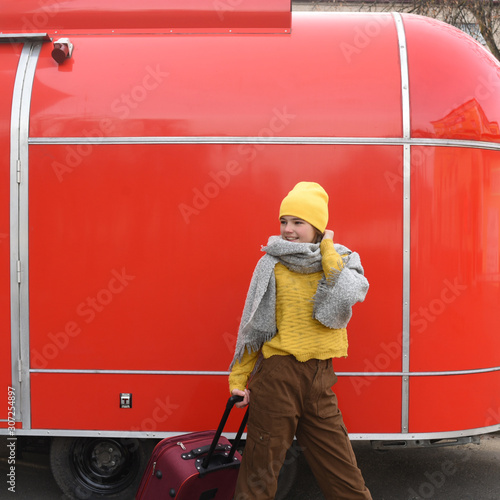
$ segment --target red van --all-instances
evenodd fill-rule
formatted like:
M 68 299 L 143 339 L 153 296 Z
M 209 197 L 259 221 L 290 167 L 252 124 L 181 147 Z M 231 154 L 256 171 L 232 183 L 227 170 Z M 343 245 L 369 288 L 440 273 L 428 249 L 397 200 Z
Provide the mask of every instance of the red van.
M 330 195 L 330 220 L 337 240 L 360 253 L 371 287 L 365 302 L 356 306 L 349 328 L 349 358 L 333 361 L 339 380 L 336 389 L 351 438 L 396 443 L 430 443 L 499 431 L 500 427 L 500 64 L 464 32 L 429 18 L 393 13 L 291 13 L 289 0 L 215 1 L 159 1 L 12 1 L 0 0 L 0 264 L 0 378 L 9 405 L 3 405 L 0 433 L 10 436 L 44 436 L 53 438 L 52 462 L 56 478 L 66 491 L 123 496 L 134 489 L 147 454 L 147 441 L 215 426 L 228 393 L 227 376 L 248 284 L 262 244 L 278 230 L 278 203 L 297 181 L 319 181 Z M 231 432 L 236 429 L 238 414 L 232 418 Z

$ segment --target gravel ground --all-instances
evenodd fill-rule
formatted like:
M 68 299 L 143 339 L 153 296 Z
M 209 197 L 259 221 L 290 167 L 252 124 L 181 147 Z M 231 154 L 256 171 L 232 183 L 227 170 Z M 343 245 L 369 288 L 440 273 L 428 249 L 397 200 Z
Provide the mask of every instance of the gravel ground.
M 500 496 L 500 432 L 481 437 L 480 444 L 473 444 L 428 448 L 406 448 L 383 451 L 374 450 L 369 442 L 353 442 L 353 447 L 361 470 L 374 500 L 421 500 L 425 499 L 446 500 L 498 500 Z M 299 456 L 298 461 L 297 474 L 290 492 L 285 498 L 292 500 L 320 500 L 324 498 L 319 489 L 303 456 Z

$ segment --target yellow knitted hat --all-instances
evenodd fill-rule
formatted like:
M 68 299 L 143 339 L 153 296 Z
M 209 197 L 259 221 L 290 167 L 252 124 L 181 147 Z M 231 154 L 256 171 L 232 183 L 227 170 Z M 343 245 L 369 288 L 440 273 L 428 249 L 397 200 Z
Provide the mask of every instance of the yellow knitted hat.
M 328 203 L 329 197 L 325 190 L 318 184 L 314 182 L 299 182 L 288 194 L 283 200 L 280 207 L 279 217 L 286 215 L 298 217 L 309 223 L 323 233 L 327 226 L 329 214 L 328 211 Z

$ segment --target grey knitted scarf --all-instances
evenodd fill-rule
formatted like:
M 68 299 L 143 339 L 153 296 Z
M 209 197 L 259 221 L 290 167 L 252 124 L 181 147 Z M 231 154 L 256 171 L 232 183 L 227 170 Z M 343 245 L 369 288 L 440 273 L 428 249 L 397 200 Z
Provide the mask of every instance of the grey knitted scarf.
M 277 263 L 281 263 L 294 272 L 306 274 L 322 271 L 322 257 L 319 243 L 300 243 L 287 241 L 278 236 L 270 236 L 267 246 L 261 248 L 266 254 L 259 260 L 253 274 L 247 295 L 238 334 L 234 357 L 230 369 L 236 361 L 241 361 L 244 351 L 253 352 L 258 351 L 264 343 L 276 336 L 276 287 L 274 268 Z M 319 281 L 317 291 L 313 298 L 313 318 L 330 328 L 345 328 L 351 318 L 353 305 L 364 300 L 369 286 L 358 254 L 339 244 L 335 244 L 335 248 L 342 257 L 344 265 L 341 272 L 334 269 Z

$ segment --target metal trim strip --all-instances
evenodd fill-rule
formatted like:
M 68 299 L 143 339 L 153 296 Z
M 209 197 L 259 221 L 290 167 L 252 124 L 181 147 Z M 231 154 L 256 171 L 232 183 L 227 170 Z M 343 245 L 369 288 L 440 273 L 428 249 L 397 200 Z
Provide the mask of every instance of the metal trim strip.
M 197 144 L 256 144 L 285 145 L 289 144 L 298 145 L 387 145 L 402 146 L 406 145 L 417 146 L 434 146 L 500 150 L 500 143 L 470 140 L 410 138 L 390 137 L 386 138 L 376 137 L 282 137 L 220 136 L 157 136 L 135 137 L 30 137 L 28 141 L 29 145 L 76 145 L 80 144 L 95 145 L 105 145 L 186 144 L 190 145 Z
M 402 145 L 402 138 L 353 137 L 303 136 L 272 137 L 262 136 L 126 136 L 106 137 L 30 137 L 29 141 L 30 145 L 51 144 L 69 145 L 78 144 L 98 145 L 147 144 L 241 144 L 275 144 L 279 145 L 288 144 L 385 144 Z
M 401 84 L 402 114 L 403 138 L 411 138 L 410 107 L 409 82 L 408 60 L 406 36 L 404 25 L 401 14 L 397 12 L 392 13 L 395 22 L 397 33 L 399 49 L 401 76 Z
M 107 437 L 161 439 L 181 435 L 192 431 L 147 432 L 133 431 L 105 431 L 85 430 L 36 429 L 32 430 L 20 429 L 16 429 L 16 436 L 29 435 L 33 435 L 51 437 Z M 444 432 L 424 433 L 389 433 L 385 434 L 381 433 L 349 433 L 350 440 L 406 440 L 410 441 L 417 440 L 444 439 L 474 436 L 500 431 L 500 424 L 492 426 Z M 229 438 L 234 438 L 236 433 L 223 433 Z M 0 429 L 0 435 L 4 435 L 8 433 L 8 429 Z
M 426 377 L 449 376 L 457 376 L 495 372 L 500 371 L 500 367 L 492 367 L 492 368 L 461 370 L 435 371 L 419 372 L 411 372 L 407 371 L 395 372 L 339 372 L 335 374 L 338 376 L 361 377 L 378 377 L 382 376 L 413 377 Z
M 21 394 L 19 378 L 20 348 L 20 301 L 17 264 L 19 260 L 19 185 L 17 181 L 17 166 L 20 159 L 20 130 L 21 102 L 22 90 L 30 51 L 25 45 L 21 52 L 14 84 L 11 114 L 10 147 L 10 269 L 11 341 L 11 382 L 16 394 Z M 22 410 L 18 407 L 19 416 Z
M 208 375 L 225 376 L 229 375 L 229 371 L 201 371 L 179 370 L 117 370 L 109 369 L 111 370 L 101 369 L 97 370 L 89 369 L 30 369 L 30 373 L 45 373 L 68 374 L 114 374 L 153 375 L 194 375 L 201 376 Z
M 417 433 L 396 433 L 390 434 L 378 433 L 368 434 L 361 433 L 353 434 L 349 433 L 349 438 L 352 440 L 413 440 L 439 439 L 443 439 L 481 435 L 490 433 L 500 431 L 500 424 L 495 424 L 495 425 L 484 427 L 451 431 L 439 432 Z
M 42 41 L 47 42 L 52 40 L 48 34 L 48 33 L 0 33 L 0 43 L 18 43 L 29 42 Z
M 500 150 L 500 143 L 493 142 L 456 139 L 420 138 L 413 138 L 402 142 L 413 146 L 447 147 L 452 147 L 476 149 Z
M 401 428 L 402 432 L 407 432 L 409 423 L 409 403 L 410 399 L 409 390 L 409 378 L 407 375 L 410 370 L 410 304 L 411 290 L 410 286 L 411 278 L 411 173 L 411 151 L 409 145 L 405 145 L 403 149 L 403 270 L 402 325 L 402 370 L 403 374 L 402 381 L 402 417 Z
M 15 410 L 19 413 L 15 421 L 22 421 L 25 429 L 31 428 L 30 383 L 29 364 L 30 359 L 29 348 L 29 290 L 28 267 L 28 236 L 29 232 L 28 209 L 28 163 L 29 159 L 28 144 L 30 103 L 35 71 L 42 44 L 41 42 L 30 42 L 23 46 L 14 84 L 13 103 L 11 114 L 10 198 L 11 264 L 11 314 L 12 318 L 11 333 L 12 383 L 20 401 Z
M 123 374 L 146 375 L 185 375 L 208 376 L 225 376 L 229 375 L 230 371 L 201 371 L 179 370 L 109 370 L 75 369 L 29 369 L 30 373 L 46 373 L 69 374 Z M 500 366 L 496 367 L 462 370 L 415 372 L 404 371 L 398 372 L 336 372 L 337 376 L 343 377 L 347 376 L 352 377 L 379 377 L 383 376 L 398 377 L 408 376 L 408 377 L 468 375 L 473 374 L 488 373 L 500 371 Z
M 400 138 L 354 137 L 302 136 L 272 137 L 248 136 L 136 136 L 127 136 L 119 137 L 31 137 L 29 141 L 30 145 L 50 144 L 71 145 L 75 144 L 104 145 L 141 144 L 139 145 L 152 144 L 246 144 L 275 144 L 279 145 L 288 144 L 356 144 L 380 144 L 399 145 L 404 144 L 404 140 Z M 500 148 L 500 144 L 496 145 Z
M 410 254 L 411 222 L 411 154 L 410 143 L 403 145 L 403 291 L 402 314 L 402 369 L 403 373 L 402 384 L 402 406 L 401 429 L 403 433 L 408 432 L 409 418 L 409 377 L 405 374 L 409 372 L 410 362 L 410 278 L 411 258 Z M 403 139 L 411 139 L 410 106 L 408 59 L 405 30 L 401 14 L 394 12 L 392 13 L 396 26 L 399 49 L 401 76 L 401 94 Z

